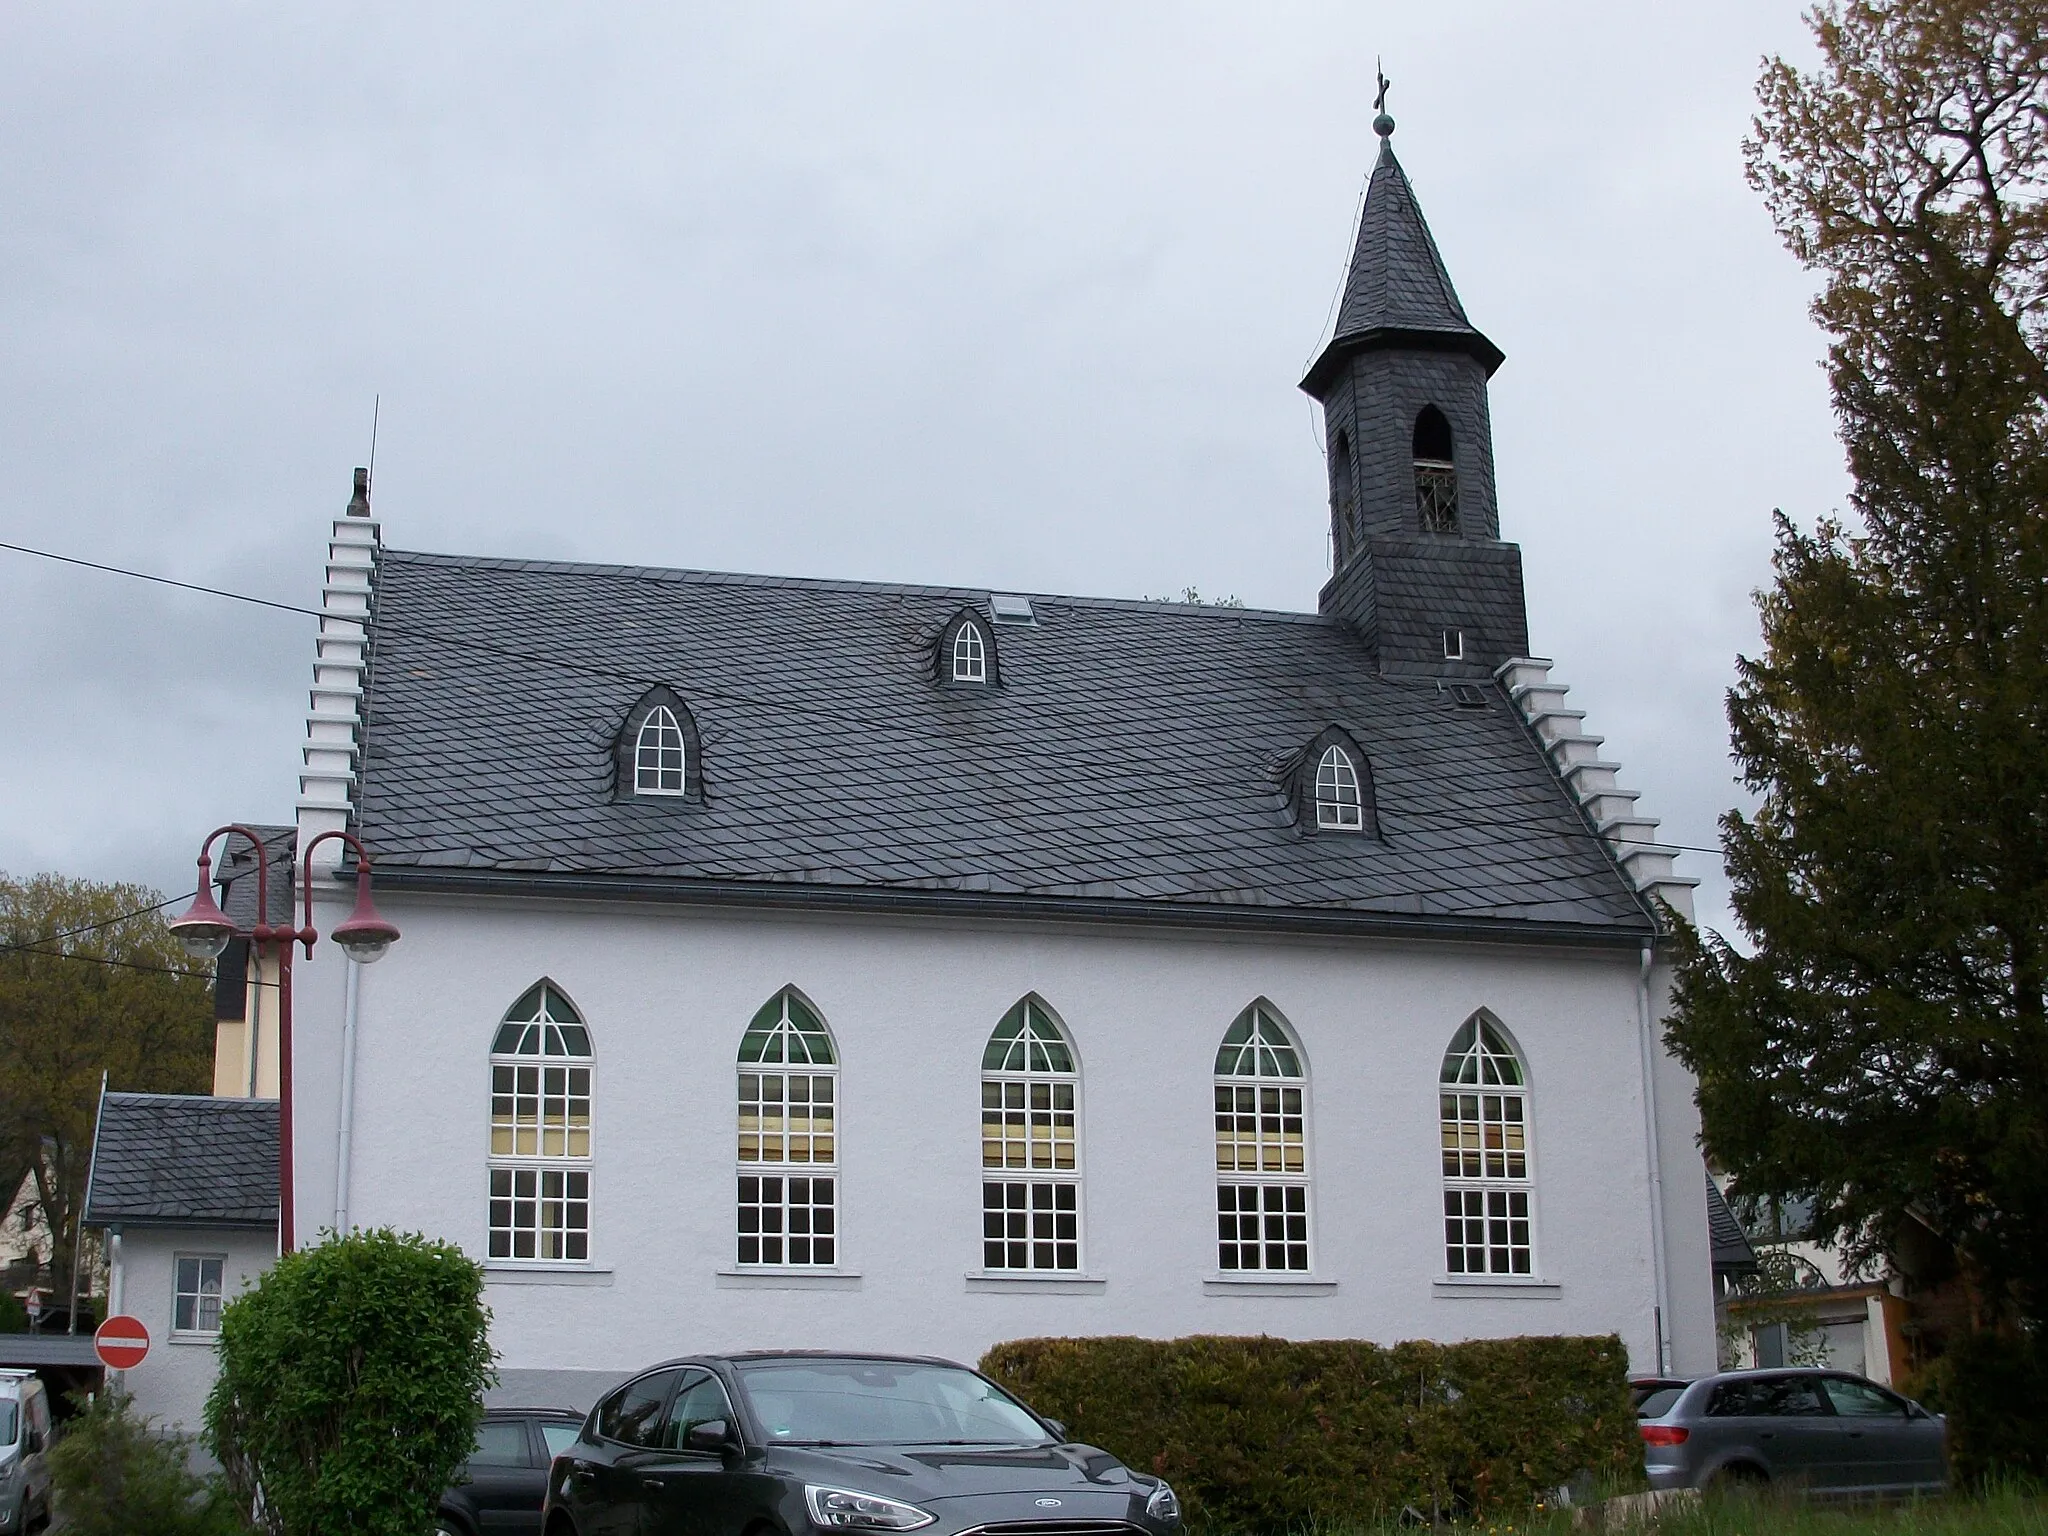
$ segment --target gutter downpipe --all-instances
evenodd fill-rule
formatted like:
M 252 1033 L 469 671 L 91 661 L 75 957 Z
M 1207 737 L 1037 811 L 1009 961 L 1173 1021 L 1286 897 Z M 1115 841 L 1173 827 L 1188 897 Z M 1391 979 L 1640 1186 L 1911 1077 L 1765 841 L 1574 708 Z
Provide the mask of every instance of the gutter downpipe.
M 337 1145 L 334 1228 L 337 1235 L 345 1236 L 349 1230 L 349 1199 L 351 1171 L 353 1106 L 355 1094 L 356 1047 L 361 965 L 349 958 L 346 962 L 346 985 Z
M 1637 993 L 1646 1144 L 1646 1163 L 1649 1185 L 1654 1288 L 1654 1323 L 1657 1373 L 1663 1375 L 1669 1368 L 1668 1322 L 1670 1309 L 1666 1260 L 1660 1134 L 1654 1076 L 1655 1056 L 1650 1001 L 1650 982 L 1653 960 L 1653 945 L 1647 938 L 1642 944 Z

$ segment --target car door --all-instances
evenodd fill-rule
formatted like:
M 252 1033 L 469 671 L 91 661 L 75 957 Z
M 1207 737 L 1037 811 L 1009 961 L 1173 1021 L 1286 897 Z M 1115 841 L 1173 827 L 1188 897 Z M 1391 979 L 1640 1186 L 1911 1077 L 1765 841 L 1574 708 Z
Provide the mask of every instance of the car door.
M 1940 1422 L 1924 1416 L 1916 1419 L 1905 1400 L 1869 1382 L 1857 1378 L 1829 1376 L 1824 1383 L 1844 1436 L 1844 1487 L 1887 1491 L 1937 1487 L 1944 1477 L 1941 1456 L 1943 1434 Z
M 539 1504 L 543 1487 L 524 1421 L 514 1418 L 491 1418 L 479 1424 L 476 1440 L 458 1478 L 453 1496 L 473 1514 L 480 1536 L 523 1536 L 539 1530 Z
M 638 1536 L 725 1536 L 740 1529 L 737 1506 L 740 1493 L 728 1469 L 728 1457 L 723 1451 L 692 1448 L 689 1433 L 703 1424 L 722 1423 L 730 1440 L 736 1440 L 735 1417 L 721 1382 L 707 1370 L 693 1369 L 686 1373 L 671 1402 L 660 1438 L 661 1457 L 650 1461 L 641 1472 L 644 1502 Z
M 579 1536 L 639 1536 L 641 1516 L 643 1470 L 648 1461 L 659 1458 L 658 1442 L 670 1396 L 683 1373 L 681 1368 L 667 1368 L 633 1380 L 606 1399 L 595 1413 L 594 1439 L 580 1439 L 571 1449 L 563 1473 L 564 1501 L 573 1507 Z
M 1772 1479 L 1821 1487 L 1837 1472 L 1832 1413 L 1812 1376 L 1759 1375 L 1730 1377 L 1714 1386 L 1703 1421 L 1692 1432 L 1700 1443 L 1694 1465 L 1709 1477 L 1724 1467 L 1760 1463 Z

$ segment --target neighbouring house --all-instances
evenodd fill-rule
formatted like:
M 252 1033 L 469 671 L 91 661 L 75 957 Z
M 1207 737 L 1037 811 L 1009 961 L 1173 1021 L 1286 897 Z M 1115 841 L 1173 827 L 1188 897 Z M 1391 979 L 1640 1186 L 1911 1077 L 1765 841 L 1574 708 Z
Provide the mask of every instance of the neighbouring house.
M 222 1305 L 265 1271 L 277 1257 L 278 1167 L 278 1101 L 272 1099 L 133 1093 L 102 1094 L 83 1222 L 106 1233 L 109 1275 L 109 1316 L 136 1315 L 151 1333 L 151 1351 L 139 1367 L 111 1374 L 165 1430 L 196 1435 L 204 1402 L 216 1376 L 215 1351 Z
M 325 942 L 296 968 L 291 1212 L 296 1231 L 387 1225 L 450 1238 L 484 1263 L 506 1396 L 578 1404 L 641 1362 L 690 1350 L 831 1345 L 975 1356 L 996 1340 L 1030 1335 L 1240 1333 L 1394 1339 L 1618 1332 L 1640 1369 L 1710 1370 L 1716 1359 L 1713 1263 L 1691 1078 L 1663 1049 L 1669 913 L 1689 911 L 1689 884 L 1527 636 L 1519 547 L 1501 538 L 1486 392 L 1503 354 L 1469 322 L 1392 148 L 1387 118 L 1334 334 L 1303 382 L 1325 417 L 1333 572 L 1315 613 L 419 553 L 386 545 L 363 477 L 330 542 L 295 834 L 350 830 L 371 850 L 378 903 L 404 936 L 379 965 L 355 967 Z M 223 1023 L 221 1090 L 263 1089 L 263 1031 Z M 350 910 L 352 867 L 329 840 L 315 862 L 314 915 L 324 933 Z M 153 1238 L 149 1307 L 169 1316 L 178 1240 Z M 1246 511 L 1319 540 L 1306 508 Z

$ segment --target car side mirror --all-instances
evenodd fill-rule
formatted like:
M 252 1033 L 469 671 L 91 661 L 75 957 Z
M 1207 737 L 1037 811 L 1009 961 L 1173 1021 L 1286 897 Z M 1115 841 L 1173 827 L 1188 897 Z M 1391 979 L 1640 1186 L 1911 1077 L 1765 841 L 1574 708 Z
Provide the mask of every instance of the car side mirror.
M 721 1418 L 701 1422 L 690 1427 L 685 1438 L 686 1448 L 699 1451 L 722 1452 L 731 1448 L 733 1437 L 729 1423 Z
M 1067 1434 L 1066 1425 L 1061 1421 L 1053 1419 L 1047 1419 L 1043 1421 L 1057 1440 L 1063 1443 L 1067 1440 Z

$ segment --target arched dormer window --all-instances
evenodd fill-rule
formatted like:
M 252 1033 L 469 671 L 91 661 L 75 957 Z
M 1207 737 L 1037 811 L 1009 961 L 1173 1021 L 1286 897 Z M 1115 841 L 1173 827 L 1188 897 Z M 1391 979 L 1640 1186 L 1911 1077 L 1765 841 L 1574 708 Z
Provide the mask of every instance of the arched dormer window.
M 1276 1010 L 1262 999 L 1242 1012 L 1224 1035 L 1214 1065 L 1215 1152 L 1217 1177 L 1218 1267 L 1222 1272 L 1310 1270 L 1308 1149 L 1305 1130 L 1306 1086 L 1299 1048 Z
M 592 1052 L 589 1030 L 572 1004 L 551 981 L 542 980 L 508 1009 L 493 1038 L 490 1061 L 491 1091 L 488 1251 L 491 1260 L 585 1262 L 590 1256 Z
M 1354 468 L 1352 451 L 1348 432 L 1340 428 L 1334 438 L 1330 457 L 1331 503 L 1339 560 L 1347 558 L 1358 542 L 1354 488 Z
M 935 674 L 942 684 L 966 688 L 994 687 L 999 681 L 998 659 L 993 635 L 985 620 L 972 609 L 961 609 L 948 623 L 938 639 Z
M 1424 406 L 1416 419 L 1412 448 L 1418 512 L 1423 531 L 1453 535 L 1459 531 L 1458 492 L 1452 431 L 1444 414 L 1433 404 Z
M 738 1052 L 736 1261 L 741 1265 L 815 1267 L 836 1265 L 839 1239 L 836 1222 L 838 1065 L 832 1037 L 823 1020 L 793 988 L 786 988 L 757 1012 L 744 1034 Z
M 703 793 L 699 738 L 693 716 L 679 695 L 666 686 L 655 686 L 642 695 L 623 721 L 615 744 L 617 800 L 700 800 Z
M 1300 755 L 1295 773 L 1294 793 L 1298 820 L 1303 830 L 1315 833 L 1356 833 L 1378 835 L 1371 770 L 1367 760 L 1348 733 L 1334 725 L 1324 730 Z
M 1451 1274 L 1533 1274 L 1532 1190 L 1527 1077 L 1522 1058 L 1497 1019 L 1482 1009 L 1461 1025 L 1444 1056 L 1440 1072 L 1440 1138 L 1443 1175 L 1447 1271 Z
M 1001 1020 L 986 1043 L 982 1067 L 983 1266 L 987 1270 L 1078 1271 L 1080 1250 L 1080 1156 L 1077 1103 L 1079 1077 L 1070 1042 L 1049 1009 L 1034 996 L 1021 1000 Z

